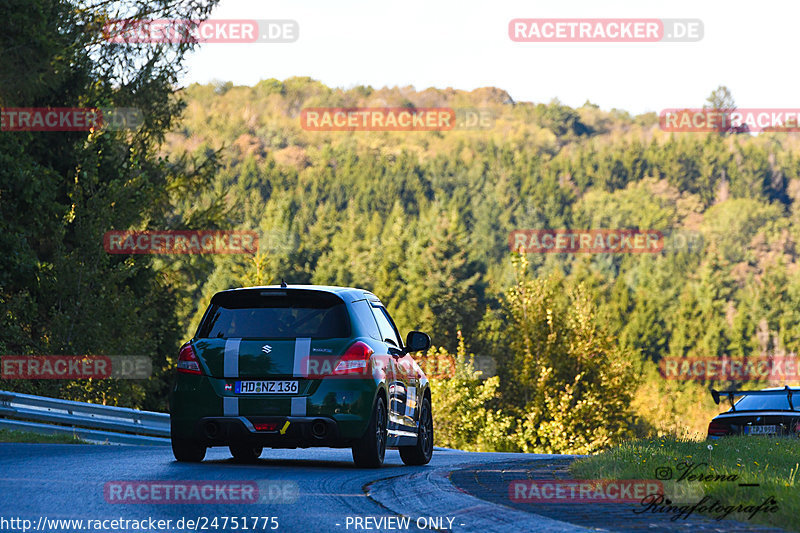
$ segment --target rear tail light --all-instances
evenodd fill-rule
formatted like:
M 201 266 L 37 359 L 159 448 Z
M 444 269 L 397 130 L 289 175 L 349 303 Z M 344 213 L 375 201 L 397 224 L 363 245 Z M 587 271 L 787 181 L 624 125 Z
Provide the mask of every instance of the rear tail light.
M 358 340 L 347 349 L 335 368 L 333 372 L 336 375 L 359 374 L 367 374 L 368 364 L 370 358 L 374 352 L 368 345 Z
M 717 421 L 712 420 L 709 424 L 708 429 L 708 436 L 720 436 L 732 434 L 731 428 L 728 424 Z
M 253 424 L 255 430 L 258 431 L 275 431 L 279 428 L 277 423 L 259 423 L 261 424 L 255 423 L 257 424 Z
M 177 371 L 181 373 L 200 375 L 202 374 L 200 364 L 191 344 L 187 344 L 181 348 L 177 365 Z

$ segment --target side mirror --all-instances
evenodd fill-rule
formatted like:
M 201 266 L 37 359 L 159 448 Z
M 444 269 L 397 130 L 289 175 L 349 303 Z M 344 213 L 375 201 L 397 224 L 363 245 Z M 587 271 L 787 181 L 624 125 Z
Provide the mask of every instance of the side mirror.
M 424 351 L 430 348 L 431 344 L 430 336 L 425 333 L 417 331 L 410 331 L 407 336 L 405 350 L 406 353 Z

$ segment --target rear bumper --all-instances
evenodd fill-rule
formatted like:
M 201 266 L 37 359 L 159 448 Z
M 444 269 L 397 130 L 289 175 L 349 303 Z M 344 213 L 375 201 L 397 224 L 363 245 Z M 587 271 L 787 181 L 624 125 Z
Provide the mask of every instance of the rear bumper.
M 709 425 L 708 439 L 713 439 L 730 436 L 800 437 L 800 415 L 794 411 L 786 414 L 755 411 L 751 412 L 727 413 L 713 418 Z
M 383 384 L 376 383 L 371 379 L 329 379 L 315 380 L 304 389 L 308 394 L 295 396 L 235 395 L 224 386 L 232 381 L 206 376 L 179 374 L 170 395 L 170 418 L 172 435 L 178 438 L 196 440 L 207 446 L 224 446 L 246 442 L 267 447 L 284 448 L 321 446 L 332 447 L 346 447 L 362 436 L 370 420 L 375 399 Z M 289 425 L 285 432 L 253 430 L 254 424 L 279 424 L 278 430 L 288 421 Z M 326 429 L 322 435 L 313 431 L 315 423 L 319 429 L 323 423 Z M 208 433 L 209 422 L 216 422 L 216 432 Z
M 236 417 L 204 417 L 195 424 L 194 440 L 205 446 L 249 445 L 276 448 L 301 448 L 318 446 L 329 447 L 338 447 L 349 446 L 348 442 L 342 439 L 338 423 L 330 418 L 322 417 L 240 416 Z M 266 425 L 269 429 L 256 430 L 256 426 Z

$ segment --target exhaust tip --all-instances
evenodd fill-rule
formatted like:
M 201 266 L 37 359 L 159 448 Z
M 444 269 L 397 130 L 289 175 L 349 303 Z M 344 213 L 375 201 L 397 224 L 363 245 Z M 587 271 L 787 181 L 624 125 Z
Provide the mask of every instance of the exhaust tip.
M 219 436 L 220 429 L 218 424 L 213 421 L 205 423 L 205 432 L 207 437 L 213 439 Z
M 324 438 L 327 432 L 327 425 L 323 421 L 319 420 L 315 420 L 312 425 L 312 432 L 315 437 L 319 439 Z

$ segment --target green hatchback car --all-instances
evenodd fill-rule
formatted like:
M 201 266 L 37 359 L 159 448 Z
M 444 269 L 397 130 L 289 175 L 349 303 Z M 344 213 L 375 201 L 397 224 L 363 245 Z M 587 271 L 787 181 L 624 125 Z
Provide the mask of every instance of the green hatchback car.
M 433 428 L 430 391 L 427 378 L 410 353 L 429 349 L 432 340 L 426 333 L 411 331 L 404 344 L 390 315 L 376 296 L 362 289 L 322 286 L 287 285 L 254 287 L 222 291 L 214 295 L 193 339 L 181 348 L 170 398 L 171 442 L 177 461 L 202 462 L 208 447 L 227 445 L 236 461 L 245 462 L 255 461 L 265 448 L 351 447 L 355 464 L 362 467 L 381 467 L 387 447 L 399 449 L 404 464 L 421 465 L 429 463 L 433 450 Z

